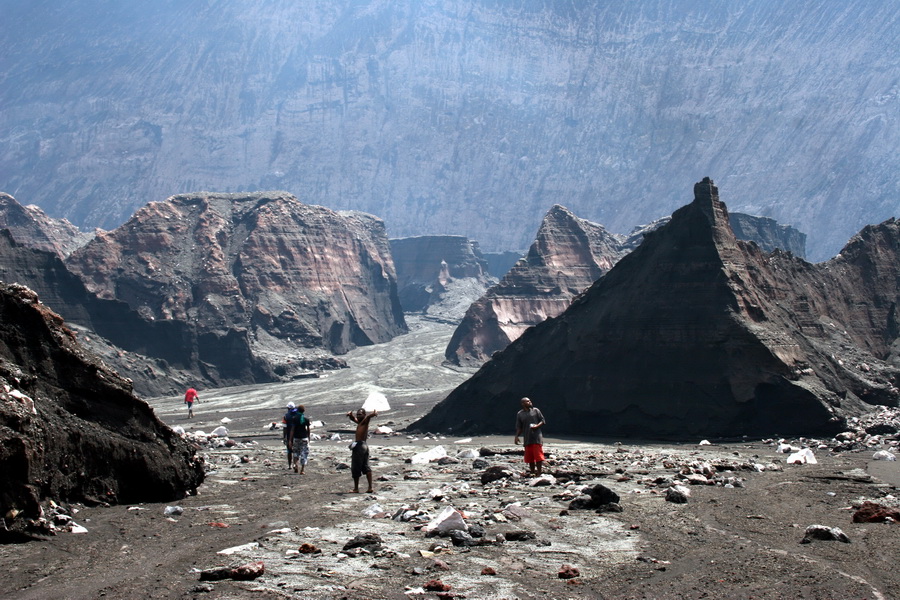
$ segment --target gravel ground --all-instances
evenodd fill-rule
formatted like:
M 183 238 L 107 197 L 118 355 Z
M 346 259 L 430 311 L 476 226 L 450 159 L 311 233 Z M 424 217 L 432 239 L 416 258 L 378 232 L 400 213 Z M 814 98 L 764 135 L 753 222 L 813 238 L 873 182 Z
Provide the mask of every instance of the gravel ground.
M 423 413 L 468 374 L 442 367 L 440 357 L 452 326 L 411 319 L 412 333 L 387 345 L 356 350 L 347 357 L 351 368 L 320 378 L 275 385 L 203 392 L 191 421 L 178 398 L 151 399 L 160 418 L 200 439 L 227 418 L 229 447 L 220 438 L 202 446 L 211 470 L 199 493 L 176 503 L 184 513 L 166 517 L 166 504 L 78 508 L 75 520 L 87 533 L 62 533 L 46 540 L 0 547 L 0 598 L 450 598 L 723 598 L 900 599 L 896 523 L 852 523 L 853 508 L 866 499 L 896 506 L 899 463 L 871 460 L 876 448 L 837 453 L 810 440 L 791 440 L 792 445 L 812 447 L 818 463 L 791 465 L 775 440 L 719 445 L 638 443 L 626 440 L 547 439 L 549 479 L 538 482 L 524 476 L 520 451 L 509 436 L 470 439 L 380 433 L 370 440 L 376 482 L 374 494 L 352 494 L 347 443 L 352 432 L 343 414 L 359 405 L 372 390 L 385 394 L 393 406 L 374 423 L 399 429 Z M 305 476 L 287 470 L 279 432 L 268 429 L 288 400 L 305 404 L 311 420 L 322 420 Z M 456 546 L 450 537 L 427 537 L 424 527 L 449 506 L 462 512 L 472 536 Z M 202 570 L 262 561 L 265 572 L 253 580 L 200 581 Z M 569 507 L 582 491 L 599 485 L 620 496 L 618 504 L 604 512 Z M 810 524 L 841 529 L 851 541 L 801 541 Z M 346 544 L 361 534 L 377 534 L 382 546 L 345 550 Z M 666 502 L 666 489 L 678 482 L 690 491 L 686 503 Z M 413 456 L 440 446 L 449 458 L 417 465 Z M 480 479 L 488 466 L 503 468 L 508 476 L 486 484 Z M 458 453 L 486 449 L 495 453 L 477 460 Z M 509 407 L 511 425 L 517 407 Z

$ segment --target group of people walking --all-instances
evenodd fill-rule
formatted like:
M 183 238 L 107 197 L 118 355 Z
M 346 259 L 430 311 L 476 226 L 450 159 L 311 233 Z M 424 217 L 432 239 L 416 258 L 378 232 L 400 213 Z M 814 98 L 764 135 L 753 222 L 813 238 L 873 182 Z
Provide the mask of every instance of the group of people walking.
M 545 420 L 540 410 L 535 407 L 529 398 L 525 397 L 520 400 L 521 408 L 516 415 L 514 444 L 518 445 L 521 438 L 524 449 L 524 461 L 529 468 L 529 473 L 534 476 L 541 476 L 544 460 L 542 430 L 545 424 Z M 288 468 L 293 469 L 295 473 L 304 474 L 309 460 L 309 446 L 311 430 L 311 423 L 305 413 L 305 407 L 289 402 L 282 421 Z M 350 443 L 351 457 L 351 473 L 354 483 L 353 493 L 359 493 L 359 481 L 365 474 L 368 486 L 366 492 L 373 493 L 372 473 L 369 463 L 369 450 L 367 441 L 371 419 L 378 415 L 377 411 L 368 412 L 361 408 L 354 412 L 350 411 L 345 415 L 356 425 L 354 442 Z M 200 399 L 194 387 L 186 391 L 185 399 L 189 418 L 193 417 L 193 404 Z

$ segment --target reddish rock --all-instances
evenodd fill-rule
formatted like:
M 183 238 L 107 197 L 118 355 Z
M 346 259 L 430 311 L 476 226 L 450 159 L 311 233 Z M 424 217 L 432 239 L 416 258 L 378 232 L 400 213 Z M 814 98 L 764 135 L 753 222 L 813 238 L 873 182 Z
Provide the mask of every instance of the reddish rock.
M 312 544 L 308 543 L 303 543 L 299 548 L 299 552 L 302 554 L 317 554 L 323 552 L 319 548 Z
M 428 581 L 423 585 L 423 589 L 427 591 L 444 592 L 450 591 L 451 587 L 449 584 L 444 584 L 441 580 L 437 579 L 433 579 Z
M 103 298 L 121 300 L 149 320 L 190 322 L 197 327 L 200 354 L 210 345 L 238 351 L 249 345 L 258 359 L 280 360 L 293 354 L 295 361 L 276 364 L 284 374 L 316 349 L 341 354 L 357 346 L 387 341 L 407 330 L 396 292 L 395 274 L 383 222 L 363 213 L 338 213 L 325 208 L 303 204 L 289 193 L 179 195 L 146 205 L 117 230 L 102 233 L 67 259 L 67 265 L 84 280 L 88 288 Z
M 201 571 L 199 577 L 200 581 L 217 581 L 225 579 L 242 580 L 242 581 L 253 580 L 261 576 L 265 573 L 264 563 L 260 561 L 256 561 L 235 567 L 222 567 Z
M 894 522 L 900 522 L 900 509 L 885 506 L 869 501 L 865 501 L 859 509 L 853 514 L 852 521 L 856 523 L 873 522 L 886 522 L 890 520 Z
M 572 579 L 576 578 L 580 576 L 580 572 L 577 568 L 567 564 L 563 564 L 558 572 L 558 578 L 563 579 Z
M 730 228 L 727 210 L 711 180 L 695 185 L 695 201 L 675 212 L 668 224 L 646 235 L 644 242 L 578 298 L 563 314 L 532 327 L 409 429 L 450 432 L 460 435 L 507 432 L 521 396 L 531 397 L 558 433 L 693 439 L 712 436 L 831 435 L 845 429 L 846 418 L 860 414 L 873 404 L 897 404 L 900 369 L 890 362 L 898 355 L 900 287 L 900 222 L 894 219 L 861 230 L 833 260 L 815 265 L 781 251 L 766 254 L 756 244 L 739 241 Z
M 574 297 L 586 289 L 599 277 L 608 271 L 625 254 L 617 237 L 607 232 L 602 226 L 577 217 L 564 207 L 555 204 L 544 218 L 535 240 L 526 256 L 517 262 L 501 281 L 471 306 L 449 342 L 444 356 L 453 363 L 482 363 L 494 353 L 505 348 L 529 327 L 562 313 Z
M 497 574 L 496 570 L 491 567 L 486 567 L 482 569 L 481 574 L 483 575 L 492 576 L 496 576 Z

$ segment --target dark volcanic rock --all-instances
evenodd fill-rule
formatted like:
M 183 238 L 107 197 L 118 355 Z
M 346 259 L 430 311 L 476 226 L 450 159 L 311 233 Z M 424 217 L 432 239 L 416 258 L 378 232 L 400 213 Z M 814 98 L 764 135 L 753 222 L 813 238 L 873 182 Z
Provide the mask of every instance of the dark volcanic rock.
M 4 285 L 0 290 L 0 468 L 0 515 L 5 517 L 0 536 L 14 536 L 28 530 L 29 522 L 39 518 L 42 500 L 51 499 L 59 502 L 124 503 L 169 501 L 183 496 L 203 481 L 203 468 L 194 448 L 157 419 L 149 405 L 134 396 L 129 383 L 110 370 L 76 342 L 74 334 L 66 328 L 61 318 L 41 304 L 34 292 L 23 287 Z
M 577 217 L 564 207 L 555 205 L 546 215 L 527 256 L 518 261 L 502 280 L 471 306 L 449 342 L 445 355 L 452 363 L 480 363 L 519 337 L 527 328 L 564 311 L 575 296 L 583 291 L 615 264 L 623 254 L 619 240 L 601 226 Z
M 480 296 L 494 280 L 487 273 L 488 265 L 478 248 L 478 244 L 462 236 L 421 236 L 389 240 L 397 276 L 398 295 L 404 312 L 429 312 L 430 307 L 441 303 L 462 280 L 468 280 L 476 293 L 468 297 L 457 318 L 461 317 L 468 305 Z
M 103 299 L 88 291 L 80 278 L 70 272 L 55 253 L 24 247 L 13 240 L 8 231 L 0 230 L 0 281 L 21 283 L 36 292 L 41 301 L 63 317 L 69 325 L 83 329 L 82 343 L 98 354 L 121 375 L 129 377 L 140 394 L 154 396 L 173 394 L 199 382 L 212 386 L 236 385 L 277 379 L 270 365 L 253 355 L 245 332 L 231 331 L 220 337 L 207 332 L 200 332 L 195 323 L 177 320 L 156 320 L 146 318 L 119 300 Z
M 26 246 L 50 251 L 64 258 L 80 247 L 86 244 L 93 236 L 82 232 L 65 219 L 52 219 L 37 206 L 22 206 L 11 195 L 0 192 L 0 229 L 8 229 L 16 241 Z
M 321 349 L 342 354 L 356 346 L 386 341 L 407 330 L 396 292 L 395 274 L 382 221 L 361 213 L 337 213 L 325 208 L 303 204 L 290 194 L 278 192 L 249 194 L 210 194 L 181 195 L 146 205 L 128 222 L 114 231 L 103 233 L 68 258 L 67 266 L 82 277 L 88 287 L 103 298 L 120 299 L 148 319 L 196 322 L 201 345 L 213 343 L 237 348 L 248 342 L 257 354 L 269 357 L 297 353 L 299 349 Z
M 737 240 L 730 228 L 726 210 L 711 180 L 696 184 L 694 202 L 676 211 L 667 225 L 647 235 L 644 243 L 574 301 L 565 313 L 534 327 L 487 364 L 410 429 L 463 433 L 508 431 L 520 398 L 528 395 L 547 416 L 554 432 L 602 435 L 674 437 L 837 433 L 848 415 L 860 414 L 868 404 L 898 404 L 898 369 L 888 362 L 896 357 L 900 292 L 900 223 L 893 219 L 861 230 L 834 260 L 814 265 L 784 252 L 765 253 L 756 245 Z M 460 414 L 468 418 L 459 426 Z

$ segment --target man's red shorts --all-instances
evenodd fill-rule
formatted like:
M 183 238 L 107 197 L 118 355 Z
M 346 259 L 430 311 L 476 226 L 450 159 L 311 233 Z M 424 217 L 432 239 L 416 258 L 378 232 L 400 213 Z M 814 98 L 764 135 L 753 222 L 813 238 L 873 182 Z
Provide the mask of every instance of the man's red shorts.
M 530 463 L 543 462 L 545 459 L 541 444 L 529 444 L 524 447 L 525 454 L 524 457 L 524 463 Z

